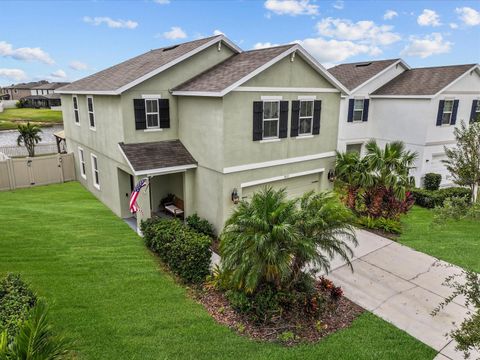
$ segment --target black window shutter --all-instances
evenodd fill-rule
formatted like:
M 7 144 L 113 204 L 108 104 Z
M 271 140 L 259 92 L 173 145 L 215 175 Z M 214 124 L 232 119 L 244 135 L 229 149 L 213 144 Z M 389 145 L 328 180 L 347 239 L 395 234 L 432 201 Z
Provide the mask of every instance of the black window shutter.
M 289 105 L 288 101 L 280 101 L 280 105 L 279 124 L 279 138 L 286 138 L 288 135 L 288 113 Z
M 476 121 L 476 110 L 477 102 L 480 101 L 480 100 L 473 100 L 472 103 L 471 111 L 470 116 L 469 122 L 472 123 Z
M 440 100 L 439 102 L 439 106 L 437 115 L 437 119 L 436 124 L 437 126 L 441 126 L 442 124 L 442 120 L 444 105 L 445 101 L 444 100 Z
M 146 129 L 146 119 L 145 100 L 143 99 L 135 99 L 133 100 L 134 104 L 134 108 L 135 126 L 136 130 L 139 130 Z
M 452 113 L 451 120 L 451 124 L 454 125 L 456 124 L 457 112 L 458 112 L 459 100 L 454 100 L 453 108 Z
M 263 118 L 263 102 L 261 101 L 254 101 L 253 104 L 253 141 L 255 141 L 262 140 L 263 126 L 262 122 Z
M 160 99 L 158 100 L 159 106 L 160 126 L 160 128 L 170 128 L 170 124 L 169 103 L 169 99 Z
M 319 100 L 315 100 L 314 102 L 313 121 L 312 134 L 317 136 L 320 132 L 321 109 L 322 104 L 323 103 Z
M 347 122 L 353 122 L 354 104 L 354 99 L 349 99 L 348 114 Z
M 296 100 L 292 102 L 291 123 L 291 137 L 297 137 L 299 132 L 299 117 L 300 105 L 300 101 Z
M 367 122 L 368 121 L 369 103 L 369 99 L 364 99 L 363 114 L 362 120 L 363 122 Z

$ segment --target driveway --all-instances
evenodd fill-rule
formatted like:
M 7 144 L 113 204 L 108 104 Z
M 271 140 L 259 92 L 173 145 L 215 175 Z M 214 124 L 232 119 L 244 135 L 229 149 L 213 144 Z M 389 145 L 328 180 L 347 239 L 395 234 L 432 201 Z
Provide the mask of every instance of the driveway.
M 327 277 L 343 288 L 346 296 L 366 309 L 410 334 L 439 352 L 435 359 L 464 359 L 463 354 L 455 351 L 455 343 L 444 335 L 454 328 L 453 322 L 460 323 L 466 316 L 468 311 L 464 304 L 463 299 L 458 298 L 433 318 L 430 313 L 453 290 L 441 284 L 447 276 L 460 273 L 461 269 L 390 240 L 363 230 L 357 230 L 359 245 L 354 251 L 355 255 L 352 261 L 354 272 L 340 260 L 334 259 L 332 263 L 332 270 Z M 477 354 L 472 354 L 475 360 Z

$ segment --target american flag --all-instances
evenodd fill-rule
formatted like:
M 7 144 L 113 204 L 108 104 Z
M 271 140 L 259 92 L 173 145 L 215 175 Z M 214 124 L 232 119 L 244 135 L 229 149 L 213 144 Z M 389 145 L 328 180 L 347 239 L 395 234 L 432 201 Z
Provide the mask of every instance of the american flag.
M 147 178 L 144 178 L 139 181 L 134 188 L 131 194 L 129 205 L 129 206 L 131 213 L 135 213 L 140 209 L 137 203 L 137 199 L 142 188 L 146 186 L 147 184 Z

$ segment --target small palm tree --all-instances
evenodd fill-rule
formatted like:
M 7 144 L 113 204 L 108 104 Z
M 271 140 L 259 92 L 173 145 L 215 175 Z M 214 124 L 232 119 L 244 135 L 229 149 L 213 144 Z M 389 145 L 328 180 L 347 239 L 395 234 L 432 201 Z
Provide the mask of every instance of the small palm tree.
M 17 145 L 22 147 L 22 143 L 26 147 L 29 157 L 35 157 L 35 145 L 41 141 L 40 133 L 42 132 L 41 128 L 36 125 L 31 125 L 28 121 L 26 125 L 19 124 L 18 129 L 19 135 L 17 139 Z

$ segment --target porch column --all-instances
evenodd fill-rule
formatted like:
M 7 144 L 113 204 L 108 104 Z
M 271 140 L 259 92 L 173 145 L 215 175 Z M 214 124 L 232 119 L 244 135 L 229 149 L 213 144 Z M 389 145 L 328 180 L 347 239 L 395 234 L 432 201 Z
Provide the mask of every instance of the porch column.
M 137 199 L 137 203 L 140 209 L 136 214 L 137 224 L 137 231 L 140 235 L 140 225 L 142 220 L 146 220 L 151 217 L 150 194 L 150 186 L 147 188 L 143 188 L 140 193 Z M 135 185 L 145 176 L 135 176 Z
M 194 169 L 189 169 L 191 170 L 186 170 L 183 174 L 183 191 L 184 209 L 184 213 L 185 217 L 192 215 L 195 211 L 194 187 L 194 175 L 195 177 Z

